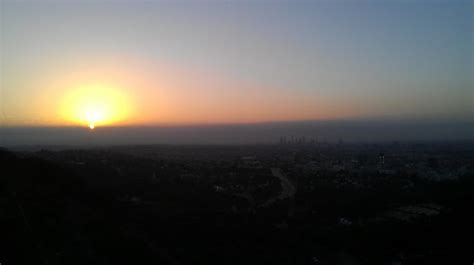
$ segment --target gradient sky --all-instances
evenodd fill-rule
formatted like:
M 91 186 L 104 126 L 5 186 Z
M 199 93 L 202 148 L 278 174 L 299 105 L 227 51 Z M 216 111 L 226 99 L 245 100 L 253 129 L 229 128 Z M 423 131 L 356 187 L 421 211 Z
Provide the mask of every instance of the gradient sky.
M 116 89 L 125 95 L 131 111 L 129 117 L 116 123 L 126 125 L 237 123 L 272 121 L 365 118 L 409 118 L 470 119 L 474 118 L 473 65 L 473 5 L 471 1 L 279 1 L 145 1 L 9 1 L 1 0 L 1 85 L 2 123 L 6 125 L 71 125 L 59 113 L 66 94 L 78 87 L 99 84 Z

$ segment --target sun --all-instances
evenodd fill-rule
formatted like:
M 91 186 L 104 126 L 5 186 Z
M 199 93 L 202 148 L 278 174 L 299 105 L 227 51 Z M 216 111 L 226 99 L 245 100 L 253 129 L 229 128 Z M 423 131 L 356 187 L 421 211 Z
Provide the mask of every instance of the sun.
M 131 113 L 131 106 L 129 98 L 124 94 L 123 90 L 119 89 L 115 86 L 100 84 L 94 84 L 92 85 L 87 85 L 72 89 L 65 95 L 61 107 L 61 113 L 64 119 L 69 123 L 84 125 L 88 127 L 92 130 L 99 126 L 113 125 L 123 121 L 129 118 Z

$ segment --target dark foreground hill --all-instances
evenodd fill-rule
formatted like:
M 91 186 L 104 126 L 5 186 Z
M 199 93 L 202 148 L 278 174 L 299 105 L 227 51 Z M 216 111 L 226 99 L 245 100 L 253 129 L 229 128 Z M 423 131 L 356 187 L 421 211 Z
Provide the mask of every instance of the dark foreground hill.
M 260 161 L 252 157 L 216 159 L 212 160 L 151 158 L 101 150 L 23 153 L 23 154 L 0 150 L 0 230 L 1 235 L 0 262 L 4 264 L 262 264 L 462 264 L 457 262 L 472 262 L 473 217 L 472 213 L 474 181 L 467 172 L 460 179 L 438 182 L 427 181 L 415 176 L 408 176 L 413 187 L 401 189 L 409 182 L 384 180 L 383 172 L 370 184 L 358 182 L 371 187 L 362 189 L 351 184 L 348 171 L 317 171 L 346 184 L 319 181 L 316 191 L 309 188 L 317 182 L 305 182 L 305 175 L 293 166 L 305 160 L 304 156 L 285 166 L 281 165 L 281 178 L 288 176 L 287 183 L 271 174 L 277 171 L 269 169 L 283 162 L 271 162 L 279 155 L 272 153 Z M 295 196 L 287 186 L 297 184 L 292 172 L 300 172 Z M 430 166 L 440 168 L 439 162 L 428 160 Z

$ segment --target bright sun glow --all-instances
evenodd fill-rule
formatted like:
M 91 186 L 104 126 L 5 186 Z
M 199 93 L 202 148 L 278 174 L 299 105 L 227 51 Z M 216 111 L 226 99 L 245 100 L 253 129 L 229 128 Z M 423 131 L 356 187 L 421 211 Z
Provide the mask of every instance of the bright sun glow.
M 64 98 L 61 110 L 62 115 L 65 120 L 71 123 L 87 126 L 91 129 L 93 129 L 97 126 L 110 125 L 123 121 L 129 117 L 131 112 L 131 106 L 129 100 L 121 91 L 114 87 L 105 85 L 88 85 L 71 90 Z

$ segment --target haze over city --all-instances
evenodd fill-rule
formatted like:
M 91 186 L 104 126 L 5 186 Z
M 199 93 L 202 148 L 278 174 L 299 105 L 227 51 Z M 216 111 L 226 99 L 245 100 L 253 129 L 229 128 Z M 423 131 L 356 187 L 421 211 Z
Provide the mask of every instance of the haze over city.
M 453 126 L 449 135 L 434 131 L 431 138 L 465 140 L 472 131 L 473 114 L 472 43 L 472 1 L 387 1 L 313 1 L 290 2 L 280 1 L 209 2 L 189 1 L 145 1 L 134 3 L 123 1 L 1 1 L 1 96 L 3 128 L 56 127 L 174 127 L 178 126 L 185 131 L 188 126 L 251 124 L 303 121 L 372 121 L 365 134 L 369 136 L 378 134 L 369 129 L 380 121 L 388 122 L 431 123 L 431 128 L 447 123 Z M 384 140 L 397 140 L 395 136 Z

